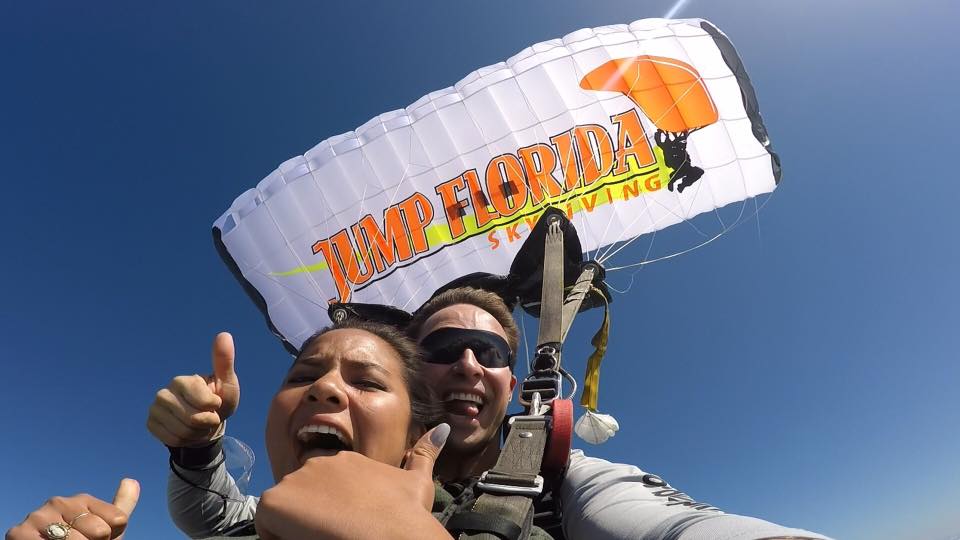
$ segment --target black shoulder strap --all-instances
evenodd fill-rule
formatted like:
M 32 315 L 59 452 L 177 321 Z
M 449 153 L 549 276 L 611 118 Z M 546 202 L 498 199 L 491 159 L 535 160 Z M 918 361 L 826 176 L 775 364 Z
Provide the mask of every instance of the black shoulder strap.
M 501 540 L 520 540 L 523 532 L 521 527 L 508 519 L 492 514 L 488 514 L 472 511 L 455 513 L 446 524 L 447 530 L 454 534 L 463 533 L 489 533 Z

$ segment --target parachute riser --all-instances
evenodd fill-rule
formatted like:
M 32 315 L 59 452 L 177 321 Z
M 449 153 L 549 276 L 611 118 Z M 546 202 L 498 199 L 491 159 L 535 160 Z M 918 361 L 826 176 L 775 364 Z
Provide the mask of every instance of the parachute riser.
M 564 239 L 559 216 L 550 216 L 549 226 L 545 239 L 538 343 L 530 367 L 529 373 L 520 385 L 519 402 L 527 408 L 528 415 L 542 415 L 549 409 L 548 403 L 562 397 L 562 379 L 565 375 L 572 380 L 574 390 L 577 382 L 562 369 L 561 358 L 562 346 L 576 316 L 591 290 L 595 277 L 603 275 L 603 268 L 593 261 L 585 264 L 574 285 L 564 298 Z

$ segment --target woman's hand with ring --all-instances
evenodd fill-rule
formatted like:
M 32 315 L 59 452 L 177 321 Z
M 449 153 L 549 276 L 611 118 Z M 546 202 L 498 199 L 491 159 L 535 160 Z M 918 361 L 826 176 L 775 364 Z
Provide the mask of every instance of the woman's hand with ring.
M 139 483 L 131 479 L 123 479 L 111 504 L 87 494 L 81 494 L 68 497 L 53 497 L 39 508 L 29 514 L 23 522 L 6 532 L 5 540 L 35 540 L 42 538 L 49 540 L 121 540 L 128 523 L 129 517 L 137 503 L 140 491 Z

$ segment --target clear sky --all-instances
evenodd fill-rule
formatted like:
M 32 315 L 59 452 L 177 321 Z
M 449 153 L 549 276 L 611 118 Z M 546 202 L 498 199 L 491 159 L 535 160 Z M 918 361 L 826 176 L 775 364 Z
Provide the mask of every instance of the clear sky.
M 252 446 L 258 457 L 250 492 L 272 485 L 262 441 L 266 405 L 289 360 L 213 250 L 209 226 L 233 199 L 282 162 L 321 141 L 454 82 L 476 68 L 503 60 L 528 45 L 582 28 L 665 15 L 674 2 L 353 3 L 344 9 L 327 2 L 55 2 L 37 0 L 0 5 L 0 174 L 4 204 L 0 216 L 0 358 L 7 374 L 1 378 L 0 528 L 7 529 L 50 496 L 84 491 L 109 499 L 122 475 L 139 479 L 144 489 L 128 537 L 151 540 L 176 537 L 165 506 L 166 450 L 143 427 L 153 393 L 177 374 L 209 371 L 209 342 L 220 329 L 235 333 L 243 399 L 228 431 Z M 959 361 L 960 264 L 955 213 L 960 187 L 950 161 L 957 153 L 958 3 L 940 0 L 848 2 L 756 0 L 732 2 L 691 0 L 676 15 L 708 18 L 725 31 L 737 47 L 757 90 L 763 117 L 785 168 L 783 182 L 758 217 L 694 253 L 645 267 L 614 304 L 612 341 L 601 380 L 601 408 L 619 418 L 623 431 L 607 444 L 587 451 L 659 474 L 693 497 L 725 509 L 844 538 L 945 540 L 960 535 Z M 579 374 L 598 315 L 590 314 L 575 328 L 567 358 Z

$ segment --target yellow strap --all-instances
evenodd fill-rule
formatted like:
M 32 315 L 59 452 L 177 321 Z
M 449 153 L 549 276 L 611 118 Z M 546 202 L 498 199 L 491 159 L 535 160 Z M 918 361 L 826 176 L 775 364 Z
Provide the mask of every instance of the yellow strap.
M 604 318 L 600 328 L 592 338 L 591 343 L 595 348 L 588 360 L 581 399 L 581 405 L 591 411 L 596 412 L 597 408 L 600 366 L 606 351 L 609 332 L 610 316 L 609 305 L 605 296 L 594 287 L 590 287 L 604 300 Z

